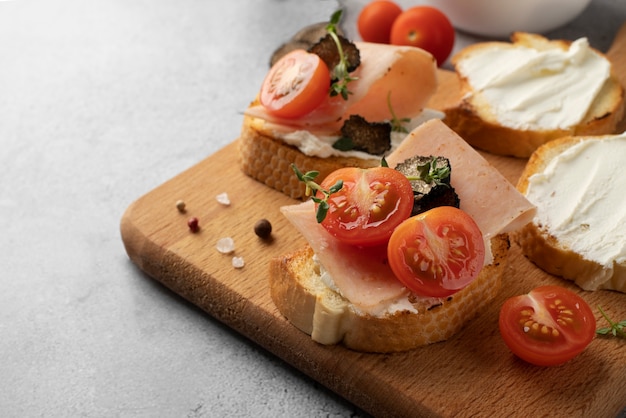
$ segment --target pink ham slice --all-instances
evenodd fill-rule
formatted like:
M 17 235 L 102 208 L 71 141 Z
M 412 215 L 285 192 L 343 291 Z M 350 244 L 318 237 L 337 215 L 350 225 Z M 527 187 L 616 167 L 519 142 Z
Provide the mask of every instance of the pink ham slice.
M 452 183 L 461 199 L 461 208 L 473 217 L 479 226 L 486 240 L 500 233 L 514 231 L 533 219 L 535 207 L 508 182 L 499 172 L 463 140 L 439 120 L 432 120 L 417 127 L 387 160 L 392 167 L 409 157 L 416 155 L 440 155 L 449 158 L 453 170 Z M 340 293 L 360 309 L 366 312 L 378 311 L 380 304 L 402 297 L 407 291 L 395 277 L 383 259 L 384 251 L 377 253 L 373 249 L 368 252 L 340 243 L 315 221 L 314 204 L 310 200 L 303 203 L 282 207 L 281 211 L 311 245 L 321 263 L 331 276 Z
M 371 122 L 389 120 L 391 116 L 387 102 L 390 93 L 391 106 L 398 118 L 413 117 L 420 114 L 437 88 L 437 68 L 435 59 L 424 50 L 412 47 L 356 42 L 361 58 L 361 66 L 351 75 L 359 79 L 348 84 L 351 94 L 347 101 L 339 97 L 329 98 L 314 111 L 299 119 L 282 119 L 271 116 L 260 104 L 250 106 L 245 113 L 250 116 L 260 118 L 272 123 L 304 128 L 311 130 L 329 128 L 336 129 L 339 122 L 356 113 Z
M 460 137 L 439 120 L 430 120 L 412 131 L 393 153 L 386 158 L 390 167 L 394 167 L 399 163 L 415 155 L 430 156 L 443 156 L 449 159 L 452 169 L 451 183 L 459 196 L 462 209 L 471 215 L 480 228 L 486 240 L 502 232 L 511 232 L 520 228 L 532 220 L 535 214 L 535 207 L 494 167 Z

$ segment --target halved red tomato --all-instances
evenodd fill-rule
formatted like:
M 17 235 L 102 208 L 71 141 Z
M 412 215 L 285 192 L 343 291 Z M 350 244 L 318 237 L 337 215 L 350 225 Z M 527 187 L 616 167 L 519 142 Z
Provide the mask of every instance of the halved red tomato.
M 482 233 L 473 218 L 459 208 L 445 206 L 435 208 L 412 217 L 400 224 L 391 236 L 388 246 L 388 255 L 390 266 L 397 277 L 407 288 L 419 295 L 435 297 L 447 297 L 462 289 L 476 278 L 483 267 L 485 251 Z
M 296 118 L 304 115 L 315 109 L 329 95 L 330 73 L 327 66 L 318 55 L 299 49 L 288 53 L 272 66 L 262 85 L 259 97 L 261 104 L 271 113 L 277 116 L 287 118 Z
M 377 167 L 366 169 L 347 167 L 335 171 L 329 175 L 321 182 L 320 186 L 328 191 L 339 180 L 343 180 L 343 186 L 338 192 L 331 194 L 328 201 L 329 209 L 325 218 L 321 223 L 329 232 L 340 240 L 351 245 L 368 246 L 381 244 L 387 241 L 396 227 L 410 216 L 414 200 L 412 188 L 408 179 L 401 173 L 394 169 L 386 167 Z M 316 197 L 323 197 L 319 191 Z
M 502 338 L 511 351 L 519 357 L 529 363 L 540 366 L 551 366 L 563 364 L 578 355 L 587 347 L 594 337 L 596 325 L 595 317 L 589 305 L 578 295 L 569 290 L 562 287 L 549 285 L 536 288 L 527 294 L 509 298 L 502 306 L 499 317 L 499 327 Z

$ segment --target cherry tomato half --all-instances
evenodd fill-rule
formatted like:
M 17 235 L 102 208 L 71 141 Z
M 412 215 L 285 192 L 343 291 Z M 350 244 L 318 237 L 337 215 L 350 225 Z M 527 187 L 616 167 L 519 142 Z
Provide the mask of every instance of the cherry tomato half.
M 381 43 L 390 44 L 391 29 L 394 21 L 402 12 L 402 8 L 397 4 L 391 1 L 385 0 L 376 0 L 365 5 L 359 14 L 357 21 L 357 28 L 362 39 L 367 42 Z
M 348 244 L 362 246 L 370 246 L 385 243 L 389 238 L 396 227 L 410 216 L 414 200 L 412 188 L 408 179 L 401 173 L 394 169 L 386 167 L 377 167 L 366 169 L 347 167 L 335 171 L 330 174 L 321 182 L 320 186 L 328 191 L 339 180 L 343 180 L 343 186 L 338 192 L 331 194 L 328 201 L 329 209 L 325 219 L 321 223 L 330 233 L 338 239 Z M 319 191 L 316 197 L 322 197 Z
M 416 6 L 406 10 L 395 20 L 391 30 L 390 42 L 394 45 L 408 45 L 421 48 L 431 53 L 437 61 L 439 67 L 446 61 L 453 48 L 455 40 L 455 32 L 451 23 L 445 14 L 434 7 L 424 6 Z
M 485 253 L 484 243 L 481 231 L 473 219 L 465 212 L 454 207 L 443 206 L 435 208 L 412 217 L 405 221 L 395 229 L 388 243 L 388 255 L 390 266 L 397 278 L 409 289 L 418 295 L 436 297 L 446 297 L 462 289 L 477 277 L 483 266 Z
M 287 118 L 297 118 L 310 112 L 320 105 L 328 94 L 330 83 L 330 73 L 327 66 L 318 55 L 302 50 L 294 50 L 283 57 L 272 66 L 262 85 L 259 98 L 262 105 L 271 113 L 277 116 Z
M 584 350 L 594 338 L 596 325 L 595 317 L 589 305 L 578 295 L 569 290 L 559 286 L 541 286 L 524 295 L 515 296 L 509 299 L 502 306 L 499 317 L 499 326 L 501 335 L 505 343 L 514 354 L 529 363 L 540 366 L 550 366 L 562 364 L 573 358 Z

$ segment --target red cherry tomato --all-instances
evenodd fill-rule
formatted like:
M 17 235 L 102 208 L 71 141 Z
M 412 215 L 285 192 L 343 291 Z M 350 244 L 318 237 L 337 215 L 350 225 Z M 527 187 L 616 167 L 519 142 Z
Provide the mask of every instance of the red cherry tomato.
M 412 188 L 408 179 L 399 171 L 386 167 L 377 167 L 366 169 L 347 167 L 335 171 L 329 175 L 321 182 L 320 186 L 328 191 L 339 180 L 343 180 L 343 186 L 338 192 L 331 194 L 328 201 L 329 209 L 325 218 L 321 224 L 333 235 L 340 240 L 351 245 L 366 246 L 371 246 L 384 243 L 388 240 L 396 226 L 409 217 L 412 209 L 414 200 Z M 316 197 L 322 197 L 319 191 Z
M 362 39 L 367 42 L 382 43 L 389 44 L 392 25 L 395 20 L 402 12 L 401 7 L 392 1 L 381 0 L 379 1 L 373 1 L 364 6 L 359 15 L 357 21 L 357 28 Z
M 455 31 L 450 21 L 444 13 L 435 8 L 427 6 L 415 6 L 405 11 L 395 20 L 391 30 L 390 43 L 396 45 L 408 45 L 421 48 L 431 53 L 435 58 L 439 67 L 443 64 L 449 56 L 453 48 L 455 39 Z
M 589 305 L 579 296 L 571 291 L 559 286 L 541 286 L 524 295 L 515 296 L 509 299 L 502 306 L 499 317 L 499 326 L 501 335 L 505 343 L 514 354 L 529 363 L 540 366 L 550 366 L 562 364 L 573 358 L 584 350 L 594 338 L 596 325 L 595 317 Z
M 388 243 L 388 255 L 390 266 L 397 277 L 407 288 L 420 295 L 435 297 L 447 297 L 468 285 L 480 272 L 484 263 L 485 250 L 482 234 L 475 222 L 467 213 L 454 207 L 443 206 L 435 208 L 412 217 L 405 221 L 395 229 Z
M 297 118 L 310 112 L 320 105 L 329 92 L 330 80 L 330 74 L 328 68 L 318 55 L 302 50 L 294 50 L 283 57 L 271 68 L 262 85 L 259 97 L 261 104 L 271 113 L 277 116 L 287 118 Z

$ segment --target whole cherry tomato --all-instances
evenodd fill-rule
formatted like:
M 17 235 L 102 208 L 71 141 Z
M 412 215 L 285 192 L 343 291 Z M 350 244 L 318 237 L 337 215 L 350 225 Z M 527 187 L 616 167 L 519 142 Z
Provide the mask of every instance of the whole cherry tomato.
M 506 300 L 501 309 L 499 317 L 499 327 L 502 338 L 511 351 L 520 358 L 532 364 L 542 366 L 550 366 L 562 364 L 576 356 L 584 350 L 594 338 L 596 325 L 595 317 L 590 307 L 581 297 L 569 290 L 562 287 L 549 285 L 536 288 L 527 294 L 513 297 Z
M 420 296 L 446 297 L 462 289 L 474 280 L 482 269 L 484 263 L 485 249 L 482 234 L 476 223 L 466 212 L 452 206 L 441 206 L 409 218 L 396 228 L 388 242 L 388 256 L 390 266 L 397 278 L 409 289 Z
M 404 11 L 394 22 L 391 30 L 390 43 L 396 45 L 408 45 L 421 48 L 431 53 L 435 58 L 439 67 L 443 64 L 449 56 L 453 48 L 455 40 L 455 32 L 451 23 L 445 14 L 436 8 L 428 6 L 415 6 Z
M 290 118 L 297 118 L 310 112 L 320 105 L 329 93 L 330 79 L 330 73 L 327 66 L 318 55 L 299 49 L 287 54 L 272 66 L 262 85 L 259 97 L 261 104 L 271 113 L 279 117 Z
M 381 43 L 390 44 L 391 29 L 394 21 L 402 12 L 401 6 L 391 1 L 385 0 L 372 1 L 365 5 L 359 14 L 357 21 L 357 27 L 362 39 L 367 42 Z

